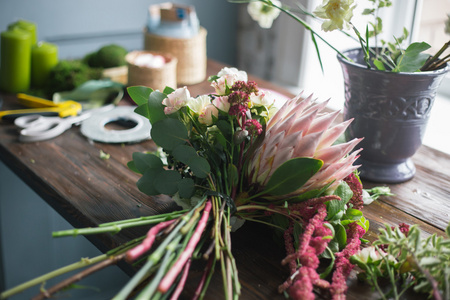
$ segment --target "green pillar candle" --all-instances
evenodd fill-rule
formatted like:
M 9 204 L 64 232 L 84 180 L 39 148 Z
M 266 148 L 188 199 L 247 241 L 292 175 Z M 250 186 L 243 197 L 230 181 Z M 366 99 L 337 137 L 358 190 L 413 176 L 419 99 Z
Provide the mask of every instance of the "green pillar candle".
M 37 27 L 35 23 L 28 21 L 24 20 L 20 20 L 16 22 L 9 25 L 8 28 L 10 30 L 14 28 L 18 28 L 28 32 L 31 34 L 31 45 L 35 45 L 37 42 Z
M 31 36 L 29 32 L 16 28 L 12 29 L 1 33 L 0 66 L 0 79 L 1 89 L 6 92 L 15 93 L 28 90 L 30 86 L 31 54 Z
M 50 72 L 53 67 L 58 63 L 58 49 L 56 45 L 49 43 L 43 42 L 39 42 L 38 44 L 33 46 L 31 52 L 31 86 L 37 88 L 42 88 L 45 84 L 49 77 Z

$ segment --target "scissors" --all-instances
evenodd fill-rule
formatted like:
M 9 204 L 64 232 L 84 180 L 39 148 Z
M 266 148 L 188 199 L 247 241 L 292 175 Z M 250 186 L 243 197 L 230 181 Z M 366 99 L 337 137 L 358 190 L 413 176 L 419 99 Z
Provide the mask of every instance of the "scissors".
M 40 115 L 28 115 L 16 118 L 14 122 L 17 127 L 21 128 L 19 140 L 23 142 L 33 142 L 47 140 L 58 136 L 67 130 L 71 128 L 73 124 L 79 123 L 87 119 L 96 113 L 110 110 L 114 108 L 113 103 L 99 108 L 88 110 L 79 115 L 65 118 L 55 117 L 48 117 Z
M 29 95 L 21 93 L 17 93 L 17 99 L 18 103 L 30 108 L 25 109 L 9 110 L 4 111 L 0 111 L 0 119 L 9 120 L 13 120 L 17 118 L 22 116 L 36 114 L 50 116 L 58 116 L 62 118 L 70 116 L 77 116 L 80 111 L 81 111 L 82 107 L 80 103 L 70 100 L 59 103 L 55 103 L 52 101 Z

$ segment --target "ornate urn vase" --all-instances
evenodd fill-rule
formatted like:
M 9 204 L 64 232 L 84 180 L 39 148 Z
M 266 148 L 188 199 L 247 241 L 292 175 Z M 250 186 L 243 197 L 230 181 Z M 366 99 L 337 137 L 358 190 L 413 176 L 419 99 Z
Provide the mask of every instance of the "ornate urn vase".
M 411 158 L 421 145 L 435 97 L 437 89 L 449 68 L 447 65 L 441 69 L 434 71 L 407 73 L 396 73 L 371 69 L 366 67 L 361 49 L 355 49 L 344 52 L 353 62 L 344 59 L 338 56 L 343 72 L 345 88 L 344 118 L 353 120 L 346 133 L 346 139 L 365 137 L 360 144 L 363 150 L 356 164 L 361 164 L 360 170 L 362 179 L 376 182 L 391 183 L 398 183 L 406 181 L 413 177 L 416 170 Z

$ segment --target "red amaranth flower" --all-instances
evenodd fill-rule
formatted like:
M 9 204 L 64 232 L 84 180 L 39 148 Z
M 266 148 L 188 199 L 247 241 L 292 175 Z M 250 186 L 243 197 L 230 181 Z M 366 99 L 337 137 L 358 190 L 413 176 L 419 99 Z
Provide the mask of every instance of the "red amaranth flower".
M 247 103 L 249 100 L 249 94 L 246 93 L 242 91 L 233 91 L 228 97 L 228 101 L 231 105 L 242 104 L 242 105 Z
M 361 182 L 357 176 L 353 173 L 352 173 L 347 176 L 344 180 L 349 186 L 353 193 L 352 197 L 349 201 L 353 206 L 354 209 L 358 209 L 359 210 L 363 208 L 363 198 L 362 196 L 363 186 Z
M 238 105 L 232 105 L 230 108 L 228 113 L 231 115 L 240 116 L 245 116 L 247 111 L 248 111 L 248 107 L 244 105 L 240 104 L 236 104 Z
M 257 120 L 253 119 L 249 119 L 244 123 L 244 127 L 246 127 L 249 132 L 255 133 L 258 135 L 260 135 L 262 132 L 263 131 L 262 126 Z
M 230 89 L 232 91 L 239 91 L 247 93 L 249 95 L 252 93 L 257 93 L 258 91 L 257 83 L 254 81 L 249 81 L 247 82 L 243 81 L 236 81 Z
M 330 284 L 326 281 L 321 279 L 316 270 L 319 265 L 319 260 L 318 256 L 324 251 L 329 241 L 325 237 L 331 235 L 331 230 L 323 225 L 327 213 L 325 204 L 318 202 L 314 208 L 317 212 L 308 222 L 301 237 L 300 245 L 297 251 L 294 251 L 292 233 L 293 235 L 293 223 L 284 233 L 287 258 L 283 259 L 282 264 L 289 264 L 291 275 L 283 284 L 278 287 L 280 293 L 288 289 L 290 296 L 294 299 L 314 299 L 313 287 L 316 286 L 324 288 L 328 288 Z M 300 262 L 300 267 L 297 269 L 296 259 Z
M 407 237 L 409 233 L 410 226 L 408 224 L 404 223 L 400 223 L 398 226 L 399 230 Z M 390 228 L 393 230 L 396 228 L 393 226 Z
M 336 260 L 335 266 L 335 270 L 332 277 L 332 283 L 330 287 L 330 291 L 332 295 L 332 300 L 345 300 L 345 294 L 347 290 L 346 280 L 354 266 L 354 265 L 350 263 L 349 258 L 353 255 L 359 250 L 360 246 L 360 238 L 365 234 L 365 230 L 359 225 L 355 222 L 356 223 L 350 223 L 347 232 L 347 244 L 344 250 L 340 252 L 335 254 Z

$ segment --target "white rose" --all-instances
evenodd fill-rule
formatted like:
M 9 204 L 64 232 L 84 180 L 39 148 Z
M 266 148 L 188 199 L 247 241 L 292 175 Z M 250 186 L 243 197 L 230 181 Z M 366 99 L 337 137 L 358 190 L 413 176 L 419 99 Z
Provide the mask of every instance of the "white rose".
M 208 95 L 202 95 L 196 98 L 192 99 L 191 99 L 187 105 L 193 112 L 199 115 L 204 111 L 205 107 L 211 103 L 211 101 Z
M 200 114 L 198 119 L 201 124 L 210 125 L 212 125 L 214 121 L 213 119 L 213 115 L 216 119 L 218 116 L 218 110 L 213 104 L 209 104 L 202 110 L 204 111 Z
M 248 80 L 248 76 L 246 72 L 244 71 L 239 70 L 236 68 L 231 68 L 225 67 L 216 75 L 220 77 L 221 77 L 225 75 L 233 75 L 233 76 L 235 79 L 235 81 L 243 81 L 247 82 Z
M 273 97 L 269 91 L 259 91 L 259 93 L 257 94 L 253 93 L 249 96 L 249 100 L 251 101 L 254 106 L 263 106 L 269 109 L 274 103 L 275 101 L 274 97 Z

